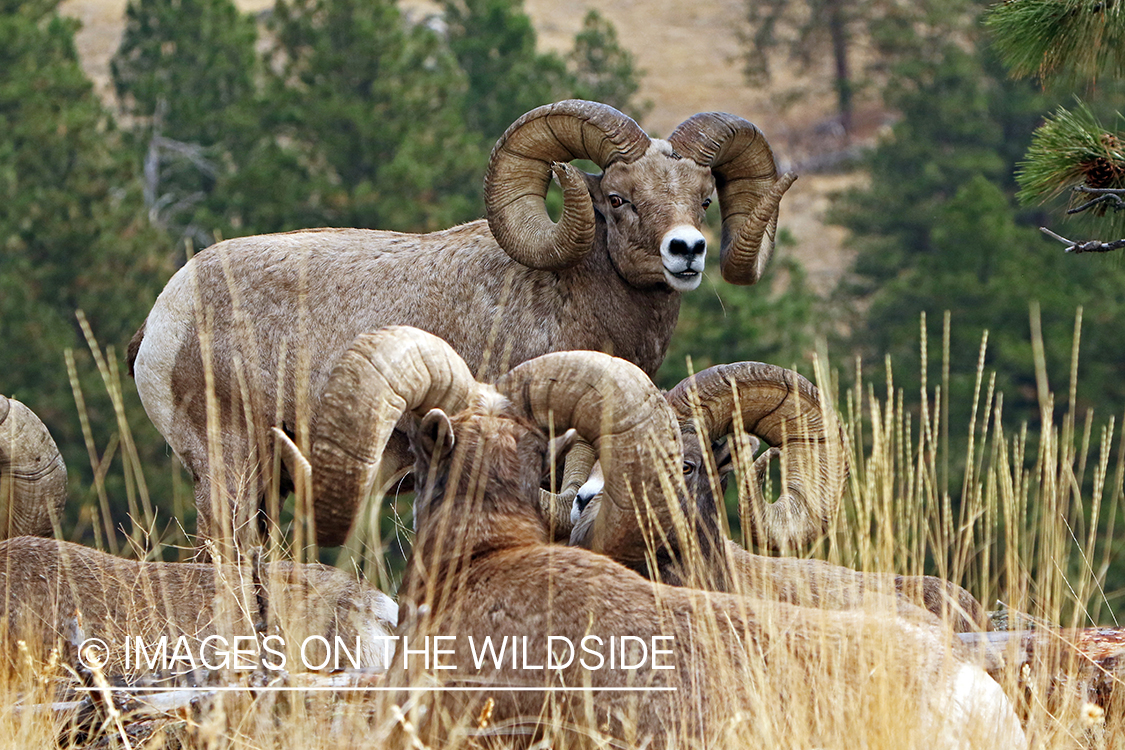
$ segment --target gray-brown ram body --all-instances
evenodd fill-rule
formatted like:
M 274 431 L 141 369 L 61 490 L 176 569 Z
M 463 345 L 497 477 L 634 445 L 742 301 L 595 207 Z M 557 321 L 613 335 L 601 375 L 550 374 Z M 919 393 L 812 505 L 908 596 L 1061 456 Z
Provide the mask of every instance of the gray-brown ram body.
M 364 444 L 376 456 L 405 412 L 420 418 L 411 435 L 415 463 L 417 534 L 400 590 L 400 641 L 387 680 L 405 691 L 387 699 L 405 710 L 415 740 L 438 745 L 463 730 L 530 746 L 546 727 L 568 732 L 567 747 L 615 744 L 656 747 L 740 747 L 776 744 L 791 735 L 833 746 L 864 731 L 887 732 L 881 744 L 902 747 L 1024 747 L 1022 730 L 1002 690 L 979 669 L 960 660 L 939 630 L 890 615 L 805 609 L 743 597 L 654 584 L 603 555 L 548 543 L 548 524 L 537 499 L 549 429 L 582 437 L 597 448 L 610 476 L 633 477 L 653 458 L 648 447 L 680 442 L 674 416 L 644 373 L 622 360 L 591 352 L 555 353 L 522 364 L 492 385 L 480 384 L 447 344 L 419 331 L 396 327 L 361 336 L 339 362 L 326 392 L 326 411 L 313 440 L 335 449 Z M 562 643 L 591 645 L 626 636 L 667 649 L 635 669 L 565 659 Z M 893 727 L 865 726 L 864 708 L 877 705 L 880 696 L 902 703 Z M 474 660 L 486 637 L 518 648 L 515 655 Z M 549 648 L 560 668 L 542 669 Z M 424 644 L 444 651 L 438 663 Z M 418 690 L 443 685 L 463 692 Z M 641 485 L 621 480 L 632 491 Z
M 109 673 L 144 670 L 135 660 L 130 670 L 125 669 L 125 638 L 140 638 L 154 654 L 161 635 L 174 642 L 182 635 L 189 639 L 191 655 L 201 657 L 201 641 L 209 636 L 223 636 L 229 645 L 234 637 L 277 636 L 270 644 L 274 651 L 293 657 L 306 638 L 316 635 L 334 645 L 336 636 L 368 667 L 382 666 L 387 652 L 385 637 L 397 624 L 397 605 L 388 596 L 339 569 L 317 564 L 297 564 L 286 561 L 232 565 L 132 561 L 68 542 L 26 536 L 0 540 L 0 590 L 5 614 L 0 619 L 0 647 L 11 665 L 19 656 L 19 640 L 40 657 L 59 646 L 72 664 L 79 640 L 98 637 L 110 647 L 105 666 Z M 18 402 L 0 398 L 0 471 L 4 471 L 7 508 L 12 520 L 2 531 L 26 529 L 49 533 L 66 500 L 66 468 L 54 440 L 38 416 Z M 313 641 L 308 663 L 320 665 Z M 269 655 L 272 665 L 280 664 L 277 655 Z M 211 665 L 221 660 L 211 653 Z M 9 467 L 15 476 L 7 483 Z
M 833 414 L 822 404 L 818 389 L 797 373 L 764 363 L 747 362 L 715 366 L 688 378 L 665 395 L 682 429 L 683 453 L 669 456 L 665 466 L 681 469 L 688 529 L 679 531 L 668 515 L 657 525 L 668 529 L 663 536 L 644 540 L 616 533 L 610 539 L 633 539 L 629 547 L 598 537 L 596 524 L 635 524 L 631 503 L 607 503 L 605 478 L 600 472 L 575 494 L 571 543 L 598 550 L 656 580 L 742 594 L 804 606 L 834 609 L 897 608 L 905 616 L 925 617 L 924 609 L 950 623 L 957 632 L 987 628 L 986 612 L 969 591 L 936 577 L 861 572 L 819 560 L 753 554 L 726 537 L 720 517 L 723 510 L 714 500 L 716 490 L 736 464 L 742 465 L 740 490 L 752 536 L 760 547 L 788 549 L 807 543 L 828 530 L 838 508 L 848 470 L 843 439 Z M 770 504 L 759 487 L 769 461 L 784 456 L 788 481 L 780 499 Z M 649 495 L 676 490 L 668 476 L 655 469 L 637 480 Z M 712 449 L 722 437 L 729 438 L 719 461 Z M 754 460 L 760 437 L 771 448 Z M 610 484 L 610 491 L 621 493 L 620 484 Z
M 285 562 L 242 566 L 195 563 L 135 562 L 72 543 L 35 537 L 19 537 L 0 541 L 0 591 L 5 597 L 6 619 L 0 623 L 8 662 L 18 658 L 17 642 L 22 640 L 40 657 L 57 647 L 71 664 L 78 655 L 74 650 L 84 639 L 99 638 L 109 648 L 97 654 L 107 674 L 137 673 L 153 668 L 137 661 L 136 641 L 139 637 L 150 655 L 156 655 L 160 637 L 168 636 L 168 655 L 173 655 L 177 639 L 184 635 L 191 658 L 168 668 L 173 671 L 221 666 L 224 651 L 236 647 L 235 637 L 254 639 L 243 642 L 243 649 L 271 634 L 277 637 L 266 645 L 285 657 L 287 671 L 300 671 L 303 665 L 319 666 L 325 645 L 310 640 L 303 660 L 299 649 L 308 637 L 318 636 L 334 646 L 337 635 L 363 667 L 385 667 L 388 641 L 397 624 L 397 606 L 388 596 L 331 566 Z M 262 655 L 274 667 L 282 665 L 281 657 L 263 650 Z M 239 659 L 238 667 L 254 669 L 259 660 Z M 341 651 L 342 667 L 354 666 Z M 209 648 L 203 642 L 210 636 L 218 637 Z
M 707 245 L 700 230 L 712 191 L 717 188 L 724 224 L 719 268 L 732 284 L 757 282 L 771 253 L 780 198 L 795 177 L 779 176 L 766 140 L 752 124 L 728 114 L 695 114 L 665 140 L 650 139 L 634 121 L 605 105 L 570 100 L 531 111 L 511 126 L 494 148 L 484 189 L 488 219 L 423 236 L 355 229 L 324 229 L 228 240 L 198 254 L 172 278 L 130 346 L 130 363 L 145 410 L 193 476 L 201 535 L 251 527 L 272 466 L 271 426 L 283 427 L 304 447 L 305 429 L 314 429 L 330 367 L 359 333 L 394 323 L 422 328 L 450 342 L 482 381 L 491 381 L 518 363 L 550 351 L 585 349 L 614 352 L 652 374 L 663 360 L 678 314 L 681 293 L 699 285 Z M 357 509 L 338 505 L 340 494 L 317 497 L 316 521 L 321 543 L 338 544 L 345 538 Z M 392 439 L 378 476 L 356 478 L 383 487 L 408 470 L 410 462 L 401 432 Z M 564 209 L 557 225 L 550 220 L 543 202 L 553 173 L 563 187 Z M 567 162 L 588 158 L 604 170 L 600 175 L 584 175 Z

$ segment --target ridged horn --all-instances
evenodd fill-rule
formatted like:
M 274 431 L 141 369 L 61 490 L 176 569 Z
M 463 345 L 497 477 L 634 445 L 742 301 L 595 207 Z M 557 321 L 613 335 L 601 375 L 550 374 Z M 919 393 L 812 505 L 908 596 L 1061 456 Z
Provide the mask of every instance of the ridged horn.
M 757 545 L 786 550 L 807 543 L 827 530 L 837 513 L 848 470 L 840 428 L 832 414 L 823 408 L 817 387 L 795 372 L 756 361 L 714 366 L 681 382 L 666 397 L 681 421 L 698 420 L 698 430 L 711 441 L 730 434 L 738 427 L 761 438 L 774 447 L 756 460 L 742 483 L 749 495 L 750 522 Z M 774 503 L 767 502 L 760 487 L 770 459 L 783 454 L 785 489 Z
M 311 448 L 313 503 L 318 542 L 329 547 L 344 543 L 362 500 L 371 492 L 382 454 L 399 418 L 409 410 L 421 416 L 434 407 L 454 414 L 467 406 L 479 387 L 467 365 L 446 342 L 431 334 L 405 326 L 394 326 L 359 335 L 335 366 L 321 400 Z
M 691 117 L 676 128 L 668 139 L 677 153 L 711 169 L 715 176 L 722 218 L 720 269 L 724 279 L 732 284 L 745 285 L 756 283 L 761 277 L 773 251 L 781 198 L 797 177 L 794 173 L 779 176 L 772 151 L 762 132 L 753 124 L 739 117 L 725 113 L 700 113 Z
M 565 541 L 569 539 L 572 528 L 570 513 L 575 498 L 580 488 L 587 480 L 597 459 L 597 455 L 592 445 L 583 439 L 579 439 L 567 451 L 562 475 L 560 479 L 558 493 L 540 489 L 540 506 L 552 527 L 555 541 Z
M 557 434 L 572 427 L 596 448 L 605 478 L 605 501 L 595 523 L 591 548 L 597 550 L 626 550 L 643 560 L 647 542 L 658 539 L 663 530 L 685 522 L 679 503 L 665 493 L 644 483 L 643 478 L 651 475 L 653 463 L 667 462 L 669 456 L 682 456 L 683 446 L 673 413 L 647 375 L 632 363 L 600 353 L 583 351 L 548 354 L 523 363 L 498 380 L 495 387 L 510 400 L 515 409 L 524 413 L 543 429 L 553 429 Z
M 579 100 L 568 100 L 537 108 L 525 114 L 509 127 L 493 148 L 484 186 L 487 219 L 493 236 L 510 257 L 523 265 L 542 270 L 560 270 L 577 264 L 590 250 L 594 241 L 595 221 L 592 200 L 582 174 L 568 163 L 575 159 L 588 159 L 603 169 L 616 162 L 632 162 L 644 154 L 651 140 L 634 120 L 608 105 Z M 564 208 L 558 224 L 552 222 L 546 210 L 545 199 L 553 172 L 563 188 Z
M 53 521 L 60 518 L 66 501 L 67 479 L 65 463 L 57 446 L 46 427 L 34 412 L 20 401 L 0 396 L 0 539 L 21 536 L 47 536 L 53 533 Z

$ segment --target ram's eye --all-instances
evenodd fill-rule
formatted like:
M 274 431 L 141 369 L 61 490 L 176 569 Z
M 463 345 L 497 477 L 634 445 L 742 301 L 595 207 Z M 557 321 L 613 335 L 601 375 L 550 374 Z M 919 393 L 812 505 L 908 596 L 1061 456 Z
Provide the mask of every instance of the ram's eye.
M 705 211 L 712 203 L 712 198 L 707 198 L 702 202 L 702 206 Z
M 619 208 L 627 202 L 620 196 L 615 194 L 611 194 L 608 198 L 610 205 L 614 208 Z
M 695 466 L 692 462 L 684 461 L 683 464 L 683 474 L 686 476 L 692 474 L 695 470 Z

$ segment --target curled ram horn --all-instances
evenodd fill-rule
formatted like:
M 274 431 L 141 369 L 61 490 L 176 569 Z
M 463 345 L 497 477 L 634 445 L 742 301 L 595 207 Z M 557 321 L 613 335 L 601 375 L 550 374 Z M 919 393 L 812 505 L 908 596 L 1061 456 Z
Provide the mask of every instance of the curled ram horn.
M 499 245 L 517 262 L 541 270 L 560 270 L 574 265 L 590 251 L 594 240 L 594 210 L 589 191 L 580 172 L 568 163 L 574 159 L 588 159 L 603 169 L 618 161 L 631 162 L 643 155 L 651 141 L 635 121 L 608 105 L 580 100 L 569 100 L 533 109 L 513 123 L 499 140 L 493 150 L 485 183 L 485 200 L 489 225 Z M 564 194 L 564 208 L 558 224 L 552 222 L 546 211 L 545 200 L 552 173 L 558 178 Z
M 549 523 L 555 541 L 566 541 L 570 536 L 572 529 L 571 510 L 579 490 L 589 477 L 597 458 L 596 452 L 591 444 L 584 439 L 578 438 L 567 449 L 562 474 L 558 483 L 560 488 L 557 493 L 546 490 L 540 491 L 540 506 Z
M 748 432 L 764 440 L 771 448 L 755 460 L 750 456 L 737 456 L 737 463 L 744 468 L 743 488 L 749 500 L 748 517 L 756 544 L 776 549 L 790 549 L 805 544 L 826 531 L 836 516 L 848 471 L 842 431 L 832 411 L 823 403 L 815 386 L 795 372 L 756 361 L 715 366 L 683 381 L 668 393 L 668 401 L 681 420 L 698 420 L 700 433 L 710 441 L 737 432 Z M 761 487 L 770 459 L 782 458 L 784 489 L 772 504 L 764 497 Z
M 723 278 L 730 283 L 745 285 L 756 283 L 762 276 L 773 250 L 781 198 L 797 177 L 790 172 L 779 176 L 771 148 L 761 131 L 751 123 L 734 115 L 713 112 L 694 115 L 676 128 L 668 140 L 677 152 L 711 169 L 715 175 L 722 216 L 722 234 L 720 252 L 720 268 Z
M 521 364 L 496 382 L 496 388 L 510 400 L 516 410 L 525 413 L 545 430 L 549 426 L 573 428 L 594 447 L 604 475 L 606 498 L 589 529 L 587 546 L 593 549 L 633 550 L 640 561 L 652 540 L 660 538 L 665 529 L 685 526 L 684 514 L 678 501 L 662 492 L 650 492 L 651 486 L 644 481 L 667 453 L 682 454 L 683 445 L 672 410 L 644 372 L 628 362 L 602 353 L 581 351 L 549 354 Z
M 65 506 L 67 477 L 65 464 L 58 447 L 45 426 L 35 413 L 20 401 L 0 396 L 0 539 L 25 535 L 38 536 L 50 535 Z
M 424 413 L 435 407 L 453 413 L 465 407 L 476 390 L 476 381 L 462 359 L 449 357 L 450 346 L 432 334 L 404 326 L 392 326 L 359 336 L 335 366 L 321 400 L 321 413 L 311 446 L 312 486 L 316 529 L 322 544 L 341 544 L 346 537 L 361 502 L 371 492 L 385 447 L 400 417 L 407 412 Z

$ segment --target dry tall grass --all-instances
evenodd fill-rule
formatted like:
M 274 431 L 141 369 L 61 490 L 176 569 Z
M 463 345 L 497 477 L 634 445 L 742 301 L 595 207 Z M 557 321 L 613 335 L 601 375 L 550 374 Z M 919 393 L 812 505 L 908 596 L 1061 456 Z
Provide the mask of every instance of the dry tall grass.
M 1115 419 L 1075 414 L 1080 310 L 1073 345 L 1073 367 L 1060 418 L 1055 418 L 1057 399 L 1045 375 L 1042 338 L 1034 336 L 1042 420 L 1038 426 L 1006 424 L 1002 397 L 983 365 L 988 336 L 983 337 L 970 425 L 950 425 L 944 398 L 949 389 L 948 315 L 938 383 L 925 385 L 922 408 L 911 411 L 887 361 L 885 386 L 866 381 L 857 364 L 854 384 L 841 393 L 823 355 L 819 367 L 821 391 L 834 394 L 847 428 L 852 473 L 844 510 L 833 532 L 806 553 L 857 569 L 915 574 L 932 572 L 965 586 L 988 606 L 1003 601 L 1015 626 L 1027 622 L 1082 627 L 1116 620 L 1104 584 L 1125 477 L 1125 438 L 1115 435 Z M 409 700 L 371 688 L 340 690 L 322 682 L 311 688 L 295 674 L 270 673 L 272 690 L 249 685 L 247 673 L 218 675 L 214 681 L 239 688 L 204 692 L 198 701 L 161 714 L 132 714 L 135 705 L 106 701 L 112 677 L 64 663 L 56 653 L 40 653 L 7 634 L 14 667 L 0 675 L 0 745 L 18 747 L 331 748 L 359 745 L 417 750 L 424 745 L 410 712 L 412 702 L 431 700 L 430 677 L 420 677 Z M 929 747 L 940 741 L 940 729 L 927 714 L 945 710 L 919 701 L 927 685 L 912 685 L 888 644 L 897 639 L 875 629 L 858 660 L 834 663 L 825 644 L 813 644 L 818 660 L 802 669 L 785 660 L 732 660 L 729 674 L 708 675 L 711 684 L 760 684 L 764 695 L 785 697 L 751 713 L 731 713 L 723 729 L 725 746 L 880 748 Z M 1034 748 L 1125 747 L 1116 697 L 1100 708 L 1095 705 L 1062 674 L 1020 670 L 1003 674 L 1003 687 L 1018 707 Z M 600 735 L 594 726 L 568 726 L 552 714 L 552 698 L 545 699 L 544 719 L 497 726 L 490 716 L 501 692 L 469 695 L 451 721 L 459 727 L 442 746 L 623 747 L 635 744 Z M 402 523 L 386 538 L 373 511 L 361 525 L 346 558 L 361 560 L 370 579 L 393 591 L 395 575 L 382 564 L 388 546 L 408 546 L 411 534 Z M 130 491 L 127 498 L 135 523 L 128 540 L 135 555 L 155 557 L 164 543 L 184 540 L 153 538 L 153 508 L 144 490 L 144 467 L 126 461 Z M 292 528 L 281 526 L 283 499 L 275 497 L 268 503 L 275 530 L 264 553 L 273 559 L 309 559 L 309 545 L 287 545 L 294 536 L 310 539 L 299 499 Z M 111 500 L 100 490 L 90 513 L 99 544 L 114 550 L 114 536 L 104 523 Z M 119 446 L 128 454 L 134 453 L 123 418 L 121 434 L 99 455 L 94 435 L 86 435 L 95 467 L 105 465 L 104 455 Z M 111 356 L 102 356 L 91 336 L 91 344 L 110 393 L 118 398 L 122 386 Z M 577 684 L 565 700 L 594 709 L 600 695 Z M 964 456 L 949 455 L 949 436 L 964 429 L 969 445 Z M 968 730 L 964 746 L 993 747 L 986 731 Z M 690 727 L 700 707 L 683 704 L 678 721 Z M 66 702 L 81 703 L 80 685 L 97 689 L 78 712 Z M 700 632 L 721 628 L 713 616 L 700 613 Z M 636 693 L 638 712 L 647 697 Z

